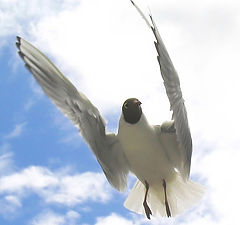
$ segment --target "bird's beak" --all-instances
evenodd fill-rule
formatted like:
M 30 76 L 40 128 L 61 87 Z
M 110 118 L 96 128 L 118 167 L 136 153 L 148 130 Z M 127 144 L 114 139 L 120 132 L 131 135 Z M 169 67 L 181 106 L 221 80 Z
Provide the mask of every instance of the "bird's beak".
M 139 100 L 138 102 L 137 100 L 136 105 L 140 106 L 142 104 Z

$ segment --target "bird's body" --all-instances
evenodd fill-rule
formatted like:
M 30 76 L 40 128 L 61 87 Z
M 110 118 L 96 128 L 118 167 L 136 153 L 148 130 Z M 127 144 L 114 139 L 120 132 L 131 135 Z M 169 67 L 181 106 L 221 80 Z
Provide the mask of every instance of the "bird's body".
M 126 190 L 127 186 L 127 176 L 130 171 L 134 173 L 138 179 L 124 204 L 129 209 L 135 212 L 145 214 L 149 220 L 151 215 L 173 216 L 185 211 L 196 203 L 201 197 L 203 193 L 203 187 L 189 180 L 192 150 L 192 142 L 191 135 L 188 123 L 187 114 L 180 86 L 179 78 L 158 31 L 155 22 L 150 14 L 150 22 L 135 4 L 132 0 L 130 1 L 137 9 L 153 32 L 155 39 L 154 43 L 158 54 L 157 58 L 160 66 L 162 76 L 172 111 L 173 111 L 172 120 L 161 125 L 155 126 L 149 124 L 141 108 L 141 103 L 138 99 L 134 98 L 127 99 L 123 104 L 122 109 L 122 114 L 119 123 L 118 134 L 106 133 L 105 121 L 98 110 L 82 92 L 78 91 L 75 87 L 57 68 L 42 52 L 28 42 L 18 36 L 16 45 L 19 50 L 19 54 L 25 63 L 26 68 L 30 71 L 45 93 L 52 101 L 78 128 L 81 134 L 95 155 L 109 182 L 113 187 L 120 191 Z
M 191 205 L 199 201 L 203 193 L 203 189 L 201 185 L 195 183 L 189 180 L 184 180 L 180 173 L 176 168 L 174 164 L 174 160 L 179 160 L 182 147 L 177 140 L 176 131 L 174 127 L 174 121 L 169 121 L 157 126 L 150 125 L 141 109 L 141 104 L 139 100 L 135 98 L 130 98 L 125 101 L 119 123 L 117 138 L 120 144 L 129 165 L 129 169 L 138 179 L 124 204 L 126 208 L 142 214 L 145 213 L 149 219 L 151 214 L 155 216 L 159 215 L 164 216 L 174 216 L 187 209 Z
M 171 180 L 176 172 L 175 172 L 174 168 L 168 158 L 166 152 L 168 150 L 163 147 L 165 146 L 169 146 L 165 143 L 161 143 L 160 139 L 156 133 L 154 127 L 149 124 L 144 114 L 143 114 L 138 122 L 134 124 L 130 124 L 125 121 L 123 116 L 121 116 L 119 123 L 118 135 L 117 136 L 123 149 L 130 166 L 130 169 L 137 177 L 143 184 L 146 180 L 150 186 L 158 183 L 162 183 L 163 179 L 167 180 Z

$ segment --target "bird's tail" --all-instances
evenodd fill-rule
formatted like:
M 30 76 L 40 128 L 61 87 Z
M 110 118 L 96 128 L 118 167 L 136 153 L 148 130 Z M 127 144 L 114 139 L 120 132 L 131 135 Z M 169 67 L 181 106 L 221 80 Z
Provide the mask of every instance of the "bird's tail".
M 182 213 L 196 204 L 202 197 L 204 193 L 204 187 L 201 185 L 190 180 L 184 181 L 178 174 L 175 179 L 167 183 L 167 198 L 171 213 L 171 216 L 175 216 Z M 157 184 L 159 185 L 150 186 L 149 191 L 147 197 L 147 202 L 152 212 L 152 216 L 167 216 L 166 212 L 164 195 L 164 191 L 162 183 Z M 130 210 L 140 214 L 145 214 L 143 203 L 146 189 L 144 184 L 141 181 L 137 180 L 129 195 L 124 204 L 125 207 Z

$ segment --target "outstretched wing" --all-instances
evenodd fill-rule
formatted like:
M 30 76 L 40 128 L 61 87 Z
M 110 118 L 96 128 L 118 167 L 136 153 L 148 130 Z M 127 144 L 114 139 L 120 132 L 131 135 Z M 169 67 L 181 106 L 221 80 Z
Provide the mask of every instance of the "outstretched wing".
M 79 92 L 73 85 L 54 65 L 47 57 L 36 48 L 28 42 L 18 36 L 16 44 L 19 50 L 19 54 L 25 63 L 25 65 L 32 74 L 43 90 L 46 94 L 56 105 L 62 112 L 65 115 L 78 127 L 81 134 L 94 153 L 104 172 L 108 180 L 114 187 L 120 191 L 123 191 L 127 185 L 127 176 L 129 169 L 127 161 L 115 135 L 116 134 L 106 134 L 105 127 L 105 122 L 98 110 L 87 98 L 84 94 Z
M 192 142 L 191 135 L 188 123 L 187 113 L 186 109 L 182 95 L 182 91 L 181 91 L 179 78 L 163 42 L 156 25 L 151 15 L 150 16 L 150 23 L 148 20 L 134 2 L 130 0 L 137 9 L 148 25 L 151 29 L 156 39 L 154 43 L 158 54 L 157 58 L 159 63 L 162 77 L 164 81 L 164 84 L 168 98 L 170 102 L 171 109 L 173 112 L 172 119 L 174 120 L 174 124 L 176 129 L 177 139 L 181 146 L 178 150 L 180 151 L 180 158 L 178 163 L 174 162 L 175 166 L 177 164 L 179 165 L 177 169 L 180 171 L 182 176 L 186 179 L 189 177 L 191 161 L 192 149 Z

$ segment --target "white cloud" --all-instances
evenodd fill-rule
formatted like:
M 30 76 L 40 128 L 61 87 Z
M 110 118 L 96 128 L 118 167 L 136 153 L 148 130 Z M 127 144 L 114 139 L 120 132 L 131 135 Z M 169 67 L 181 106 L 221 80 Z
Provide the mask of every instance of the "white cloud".
M 51 212 L 44 212 L 44 213 L 38 216 L 34 219 L 32 221 L 30 224 L 33 225 L 63 225 L 64 223 L 64 217 L 60 215 L 55 214 Z
M 18 197 L 13 195 L 8 195 L 0 199 L 0 215 L 7 219 L 11 218 L 12 219 L 17 215 L 18 211 L 22 206 L 22 205 Z
M 80 174 L 69 175 L 65 171 L 53 172 L 48 169 L 43 167 L 31 166 L 19 172 L 4 176 L 0 177 L 0 194 L 5 195 L 13 194 L 21 198 L 26 197 L 33 193 L 39 196 L 47 203 L 53 203 L 65 205 L 69 206 L 73 206 L 87 201 L 104 202 L 108 201 L 111 197 L 111 193 L 110 188 L 107 184 L 106 180 L 102 174 L 88 172 Z
M 131 213 L 129 218 L 127 218 L 121 215 L 115 214 L 117 213 L 113 213 L 109 215 L 104 217 L 98 217 L 96 222 L 95 225 L 109 225 L 113 224 L 122 225 L 148 225 L 146 224 L 153 225 L 169 224 L 174 224 L 172 219 L 160 218 L 162 219 L 151 218 L 151 220 L 146 219 L 145 217 L 136 215 Z
M 9 203 L 18 207 L 21 207 L 22 205 L 19 199 L 18 198 L 18 197 L 11 195 L 6 196 L 5 198 Z
M 133 225 L 133 223 L 129 220 L 114 213 L 106 217 L 101 217 L 97 218 L 97 221 L 95 225 L 110 225 L 114 224 L 121 225 Z
M 218 150 L 213 152 L 209 153 L 209 156 L 205 158 L 202 162 L 202 166 L 201 170 L 208 178 L 208 194 L 205 199 L 206 203 L 210 203 L 216 216 L 218 219 L 218 224 L 225 224 L 229 223 L 233 224 L 237 224 L 238 217 L 237 210 L 238 206 L 237 198 L 240 187 L 240 183 L 237 178 L 239 169 L 238 161 L 240 154 L 236 149 L 232 149 L 231 146 L 226 148 L 220 145 Z
M 44 94 L 41 88 L 32 77 L 30 77 L 29 82 L 32 90 L 36 99 L 37 97 L 38 99 L 43 97 Z
M 69 211 L 64 215 L 55 213 L 49 210 L 47 211 L 45 211 L 35 217 L 29 224 L 32 225 L 77 225 L 76 221 L 80 218 L 80 214 L 75 211 Z
M 52 16 L 64 9 L 70 9 L 80 2 L 78 1 L 69 0 L 59 1 L 51 1 L 45 0 L 41 1 L 35 0 L 27 0 L 23 1 L 13 0 L 10 1 L 6 0 L 0 0 L 0 27 L 1 31 L 0 38 L 5 37 L 11 35 L 16 35 L 20 33 L 27 33 L 28 29 L 41 19 L 47 16 Z
M 66 215 L 67 221 L 68 221 L 68 225 L 72 225 L 75 224 L 75 221 L 80 218 L 80 214 L 75 211 L 71 210 L 72 211 L 68 211 Z
M 1 174 L 2 176 L 11 172 L 14 166 L 13 159 L 12 160 L 13 154 L 13 152 L 11 150 L 11 145 L 8 143 L 2 143 L 4 144 L 0 145 L 0 168 Z
M 9 133 L 4 136 L 4 139 L 11 139 L 21 136 L 22 133 L 24 129 L 24 125 L 25 127 L 26 123 L 19 123 L 21 124 L 16 124 L 14 129 Z
M 24 109 L 25 111 L 29 111 L 35 103 L 36 101 L 35 102 L 34 98 L 29 98 L 24 105 Z
M 47 202 L 52 202 L 64 204 L 69 205 L 74 205 L 91 200 L 99 202 L 105 202 L 110 199 L 111 196 L 109 187 L 107 189 L 106 181 L 105 177 L 101 174 L 88 172 L 82 174 L 71 176 L 66 176 L 61 179 L 60 183 L 59 188 L 56 193 L 47 193 Z
M 8 193 L 25 193 L 26 189 L 35 190 L 41 190 L 48 187 L 48 186 L 52 186 L 57 185 L 58 181 L 58 179 L 54 176 L 52 172 L 45 168 L 37 167 L 33 166 L 22 170 L 22 171 L 11 174 L 12 175 L 3 176 L 0 180 L 1 185 L 0 190 L 1 193 L 7 192 Z
M 72 210 L 67 212 L 65 215 L 55 213 L 49 210 L 47 210 L 43 212 L 35 217 L 29 224 L 32 225 L 77 225 L 76 221 L 80 218 L 80 216 L 78 212 Z
M 32 77 L 29 77 L 28 80 L 28 82 L 31 88 L 33 94 L 26 100 L 25 101 L 24 105 L 23 106 L 23 107 L 25 111 L 29 111 L 36 103 L 38 101 L 41 99 L 43 99 L 44 94 L 41 88 Z M 21 65 L 23 65 L 22 63 Z
M 83 142 L 78 130 L 69 119 L 64 116 L 63 115 L 58 109 L 54 108 L 51 114 L 52 120 L 55 125 L 61 132 L 61 137 L 59 141 L 59 142 L 75 148 L 79 148 Z

